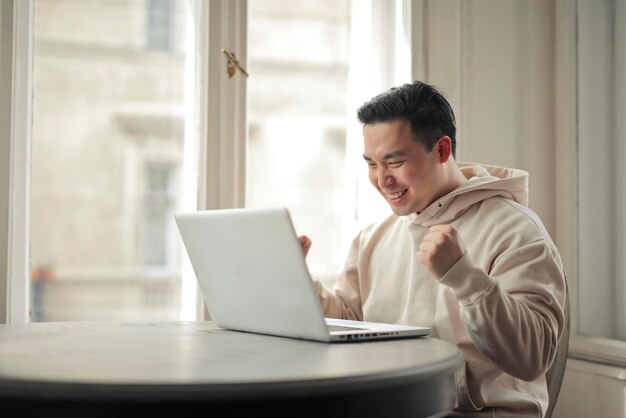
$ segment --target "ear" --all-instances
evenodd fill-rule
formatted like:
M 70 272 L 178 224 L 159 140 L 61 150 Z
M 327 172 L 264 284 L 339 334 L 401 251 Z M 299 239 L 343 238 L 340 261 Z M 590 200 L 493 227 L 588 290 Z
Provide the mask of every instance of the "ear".
M 449 159 L 452 154 L 451 143 L 451 138 L 445 135 L 440 137 L 435 145 L 435 149 L 438 154 L 440 163 L 446 163 Z

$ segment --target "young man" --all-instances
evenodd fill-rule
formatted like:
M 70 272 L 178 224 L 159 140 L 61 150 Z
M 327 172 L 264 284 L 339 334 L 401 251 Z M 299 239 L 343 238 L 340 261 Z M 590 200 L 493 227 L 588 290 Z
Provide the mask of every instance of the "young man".
M 564 312 L 566 287 L 562 264 L 557 250 L 537 216 L 527 208 L 528 174 L 519 170 L 483 165 L 456 163 L 455 158 L 456 132 L 454 115 L 449 103 L 435 87 L 419 82 L 391 89 L 367 102 L 358 111 L 358 118 L 364 125 L 364 158 L 368 166 L 370 182 L 388 202 L 394 214 L 381 222 L 367 227 L 354 240 L 343 272 L 331 290 L 316 281 L 316 289 L 327 317 L 431 326 L 433 336 L 455 343 L 465 356 L 466 364 L 457 374 L 458 415 L 481 417 L 544 417 L 548 402 L 545 375 L 552 363 L 566 320 Z M 306 254 L 310 245 L 308 238 L 300 237 Z

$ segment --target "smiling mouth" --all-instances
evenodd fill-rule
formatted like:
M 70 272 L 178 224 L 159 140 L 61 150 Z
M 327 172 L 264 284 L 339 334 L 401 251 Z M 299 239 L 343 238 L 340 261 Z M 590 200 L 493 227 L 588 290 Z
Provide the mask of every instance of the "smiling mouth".
M 388 198 L 391 200 L 397 200 L 399 199 L 407 193 L 408 189 L 404 189 L 404 190 L 394 193 L 387 194 Z

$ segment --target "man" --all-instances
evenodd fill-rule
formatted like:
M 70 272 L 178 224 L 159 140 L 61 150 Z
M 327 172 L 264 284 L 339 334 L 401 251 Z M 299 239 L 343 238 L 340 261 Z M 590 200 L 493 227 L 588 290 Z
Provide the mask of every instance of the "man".
M 566 287 L 562 263 L 557 250 L 537 216 L 526 207 L 528 174 L 523 171 L 491 166 L 455 162 L 456 132 L 454 114 L 448 102 L 436 88 L 420 81 L 391 89 L 367 102 L 358 111 L 358 118 L 364 125 L 364 157 L 372 184 L 387 201 L 394 214 L 366 228 L 354 239 L 345 269 L 331 290 L 316 280 L 316 289 L 327 317 L 430 326 L 433 336 L 455 343 L 465 356 L 466 364 L 456 375 L 458 407 L 454 414 L 481 417 L 543 417 L 548 404 L 545 374 L 551 365 L 566 322 L 564 311 Z M 305 254 L 311 243 L 304 235 L 301 239 Z

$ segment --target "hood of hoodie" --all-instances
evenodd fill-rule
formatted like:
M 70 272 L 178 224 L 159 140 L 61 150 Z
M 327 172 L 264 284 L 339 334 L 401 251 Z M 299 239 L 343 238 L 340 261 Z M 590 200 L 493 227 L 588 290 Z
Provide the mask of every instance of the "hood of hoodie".
M 457 164 L 463 174 L 468 180 L 456 189 L 436 200 L 421 212 L 401 217 L 405 222 L 418 224 L 427 227 L 437 224 L 449 223 L 474 204 L 489 198 L 497 196 L 512 200 L 527 207 L 528 202 L 528 173 L 522 170 L 482 164 L 457 162 Z

